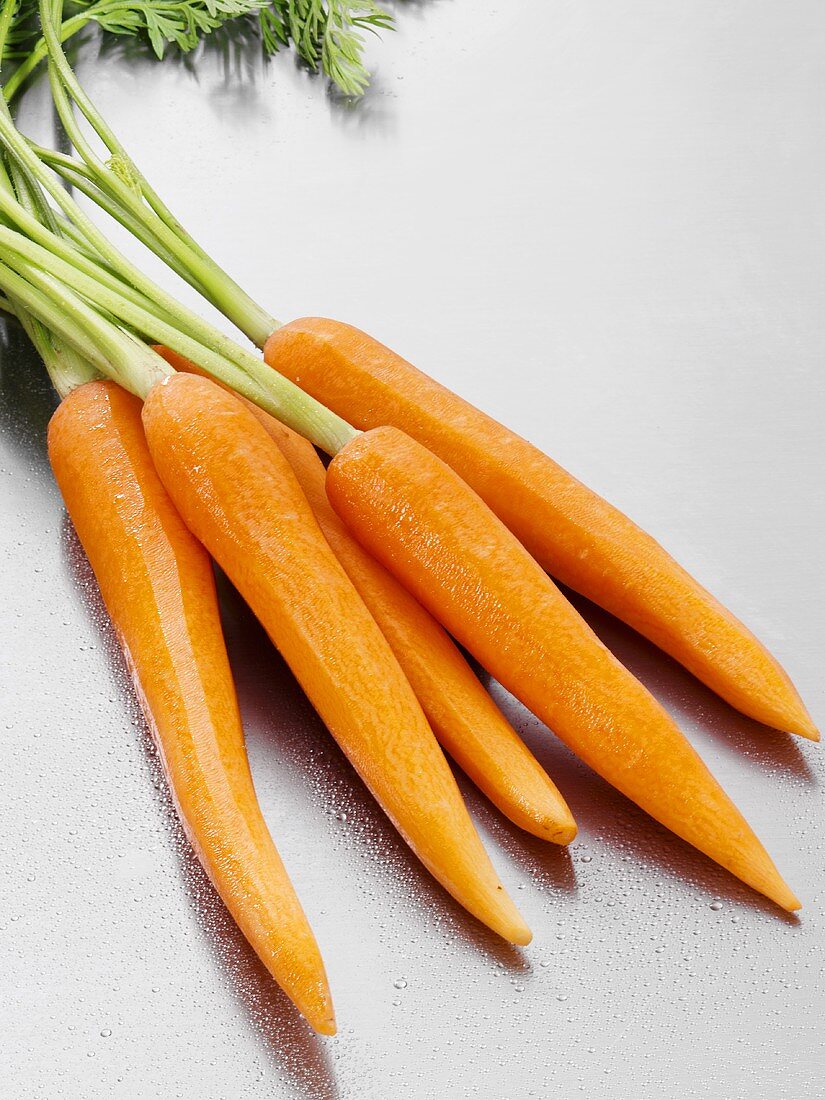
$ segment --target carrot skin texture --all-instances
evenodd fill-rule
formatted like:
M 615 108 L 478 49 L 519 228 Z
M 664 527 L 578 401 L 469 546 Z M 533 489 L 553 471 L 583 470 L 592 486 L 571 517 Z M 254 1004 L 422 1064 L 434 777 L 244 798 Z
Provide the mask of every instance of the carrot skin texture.
M 428 869 L 462 905 L 499 934 L 515 943 L 528 943 L 532 935 L 497 878 L 461 798 L 454 777 L 389 646 L 326 542 L 289 464 L 255 417 L 234 397 L 206 379 L 180 373 L 154 388 L 144 403 L 143 421 L 154 464 L 186 523 L 217 560 L 259 618 L 316 709 L 384 810 Z
M 571 813 L 558 789 L 503 716 L 444 629 L 394 577 L 359 545 L 329 504 L 325 487 L 326 472 L 312 445 L 270 417 L 274 430 L 283 429 L 280 445 L 306 495 L 324 535 L 391 646 L 441 744 L 482 791 L 515 824 L 538 837 L 565 845 L 574 839 L 577 829 Z
M 382 565 L 364 551 L 331 507 L 326 494 L 324 466 L 311 443 L 250 402 L 238 397 L 260 422 L 286 458 L 308 500 L 322 532 L 390 644 L 441 745 L 506 817 L 538 838 L 565 845 L 575 838 L 577 824 L 558 789 L 506 720 L 446 632 Z M 160 346 L 155 348 L 176 370 L 200 374 L 199 369 L 179 354 Z
M 329 989 L 318 946 L 260 811 L 248 765 L 241 722 L 223 638 L 210 558 L 184 525 L 154 470 L 142 429 L 140 401 L 111 382 L 95 381 L 74 390 L 57 409 L 48 428 L 49 456 L 67 509 L 94 571 L 154 736 L 184 828 L 218 894 L 271 974 L 319 1033 L 335 1034 L 335 1021 Z
M 406 432 L 448 463 L 478 493 L 551 575 L 619 617 L 662 649 L 733 706 L 759 722 L 817 741 L 818 731 L 787 674 L 753 634 L 694 579 L 651 536 L 531 444 L 421 372 L 385 346 L 354 327 L 324 318 L 303 318 L 274 331 L 263 351 L 267 362 L 355 426 L 364 430 L 388 424 Z
M 312 444 L 258 409 L 259 418 L 287 458 L 308 500 L 327 541 L 387 639 L 415 693 L 441 745 L 507 818 L 539 838 L 565 845 L 574 840 L 577 829 L 572 814 L 556 786 L 506 720 L 444 629 L 400 583 L 360 546 L 329 504 L 325 489 L 326 472 Z
M 659 703 L 608 651 L 524 547 L 452 469 L 405 434 L 390 426 L 365 432 L 346 445 L 331 462 L 326 479 L 329 500 L 362 544 L 389 568 L 476 658 L 593 769 L 663 824 L 786 910 L 800 905 L 744 819 Z

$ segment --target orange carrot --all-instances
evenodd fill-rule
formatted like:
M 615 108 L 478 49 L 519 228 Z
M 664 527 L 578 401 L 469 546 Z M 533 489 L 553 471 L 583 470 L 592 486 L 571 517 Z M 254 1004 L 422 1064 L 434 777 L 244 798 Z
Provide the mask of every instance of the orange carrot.
M 626 622 L 672 656 L 730 704 L 760 722 L 818 741 L 818 732 L 786 673 L 752 633 L 690 576 L 652 537 L 529 443 L 424 374 L 382 344 L 349 325 L 318 317 L 294 321 L 273 332 L 264 350 L 266 361 L 358 428 L 367 429 L 387 424 L 405 431 L 449 464 L 485 501 L 549 573 Z
M 503 716 L 446 632 L 382 565 L 363 550 L 333 510 L 326 496 L 325 470 L 313 445 L 252 403 L 240 398 L 271 436 L 288 461 L 329 544 L 385 636 L 414 691 L 439 742 L 486 795 L 511 821 L 538 837 L 568 845 L 576 835 L 576 824 L 558 789 Z M 155 349 L 177 370 L 201 373 L 191 362 L 161 346 Z
M 150 450 L 158 472 L 187 525 L 218 561 L 258 617 L 329 728 L 371 791 L 422 862 L 462 905 L 505 938 L 518 943 L 529 943 L 530 933 L 498 879 L 465 808 L 452 773 L 389 646 L 328 545 L 289 464 L 253 415 L 233 396 L 204 378 L 180 373 L 152 389 L 144 404 L 143 419 Z
M 592 768 L 666 826 L 786 910 L 800 907 L 755 835 L 662 707 L 602 644 L 537 563 L 475 493 L 440 459 L 395 428 L 384 426 L 356 437 L 339 451 L 328 469 L 327 490 L 331 503 L 365 547 L 384 563 L 475 657 Z
M 501 713 L 446 632 L 386 569 L 361 548 L 331 507 L 325 493 L 325 469 L 314 449 L 305 440 L 263 413 L 273 427 L 271 431 L 291 465 L 309 501 L 325 537 L 390 644 L 442 746 L 497 807 L 518 826 L 541 838 L 565 845 L 574 840 L 577 826 L 559 790 Z M 282 428 L 281 439 L 276 439 L 277 428 Z
M 262 817 L 248 766 L 239 712 L 222 634 L 211 561 L 186 528 L 156 475 L 143 433 L 140 402 L 111 382 L 90 382 L 71 392 L 51 419 L 48 438 L 50 460 L 69 513 L 95 573 L 162 760 L 187 836 L 224 903 L 268 970 L 316 1030 L 328 1035 L 336 1032 L 332 1003 L 318 946 Z

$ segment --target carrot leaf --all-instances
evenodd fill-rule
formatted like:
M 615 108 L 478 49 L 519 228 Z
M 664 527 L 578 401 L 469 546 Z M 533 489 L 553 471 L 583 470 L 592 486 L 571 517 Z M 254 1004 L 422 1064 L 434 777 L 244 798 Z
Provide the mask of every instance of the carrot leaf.
M 171 46 L 185 54 L 195 49 L 205 37 L 237 19 L 254 29 L 267 56 L 291 46 L 314 71 L 322 71 L 344 95 L 362 95 L 370 80 L 363 60 L 364 34 L 393 28 L 392 16 L 371 0 L 75 0 L 67 6 L 67 16 L 63 21 L 63 38 L 71 36 L 91 24 L 97 24 L 105 33 L 145 38 L 160 60 Z M 45 56 L 38 17 L 38 0 L 5 0 L 3 7 L 7 23 L 0 51 L 0 63 L 13 62 L 20 67 L 11 77 L 10 85 L 15 91 Z

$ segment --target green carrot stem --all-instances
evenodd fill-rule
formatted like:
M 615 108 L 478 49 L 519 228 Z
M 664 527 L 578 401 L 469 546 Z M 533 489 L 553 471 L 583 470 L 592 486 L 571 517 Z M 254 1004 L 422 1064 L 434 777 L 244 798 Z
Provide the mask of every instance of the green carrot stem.
M 59 32 L 62 16 L 62 0 L 40 0 L 41 23 L 49 54 L 49 69 L 54 103 L 69 138 L 93 174 L 98 185 L 118 200 L 131 216 L 142 223 L 148 235 L 140 238 L 154 251 L 153 239 L 178 260 L 187 280 L 256 344 L 261 345 L 278 325 L 277 321 L 253 301 L 208 255 L 181 226 L 143 176 L 79 83 L 63 51 Z M 136 187 L 134 191 L 96 156 L 76 122 L 72 104 L 76 104 L 122 170 Z
M 3 96 L 7 104 L 11 103 L 31 75 L 48 56 L 48 51 L 45 40 L 41 37 L 28 55 L 15 70 L 3 86 Z M 64 21 L 60 29 L 60 38 L 63 43 L 95 20 L 95 15 L 106 10 L 108 6 L 104 3 L 96 5 Z M 13 13 L 14 5 L 10 5 Z
M 159 287 L 115 248 L 87 216 L 42 163 L 5 112 L 0 109 L 0 139 L 11 156 L 19 161 L 82 233 L 91 248 L 98 253 L 106 269 L 116 274 L 120 280 L 151 301 L 163 315 L 174 319 L 174 323 L 205 345 L 213 348 L 230 361 L 248 368 L 244 355 L 235 343 Z M 0 193 L 0 206 L 7 205 L 6 212 L 19 224 L 23 216 L 7 196 Z M 37 239 L 42 239 L 43 227 L 30 222 L 25 231 Z M 60 252 L 60 244 L 54 239 L 49 247 L 56 253 Z
M 78 386 L 99 376 L 94 367 L 44 325 L 42 321 L 27 310 L 18 298 L 2 298 L 3 308 L 15 315 L 43 361 L 52 382 L 61 399 Z M 0 190 L 13 196 L 15 192 L 21 209 L 38 218 L 47 226 L 55 227 L 55 217 L 42 199 L 42 195 L 35 182 L 15 160 L 10 163 L 9 172 L 0 158 Z M 13 10 L 8 4 L 0 13 L 0 57 L 3 52 Z M 0 96 L 0 112 L 8 114 L 8 109 L 4 100 Z
M 119 277 L 117 273 L 88 253 L 80 251 L 74 244 L 49 230 L 7 190 L 0 190 L 0 211 L 29 238 L 78 268 L 117 290 L 125 296 L 172 321 L 173 317 L 154 301 Z
M 155 383 L 173 372 L 160 356 L 108 322 L 71 290 L 47 273 L 19 257 L 5 255 L 0 261 L 0 284 L 13 300 L 19 301 L 29 313 L 73 347 L 82 357 L 98 370 L 143 399 Z
M 289 381 L 266 367 L 256 355 L 235 346 L 233 360 L 229 360 L 212 346 L 203 343 L 126 295 L 109 280 L 105 281 L 8 227 L 0 226 L 0 256 L 38 286 L 42 286 L 34 274 L 40 270 L 54 281 L 72 287 L 99 311 L 104 310 L 154 342 L 163 343 L 194 362 L 219 380 L 258 404 L 330 454 L 334 454 L 356 434 L 355 430 Z M 133 381 L 128 388 L 138 392 Z
M 103 377 L 95 368 L 72 347 L 56 337 L 37 317 L 18 305 L 13 311 L 44 364 L 53 386 L 61 399 L 80 386 L 90 381 Z
M 73 188 L 87 196 L 100 208 L 118 222 L 162 260 L 170 269 L 201 293 L 203 288 L 186 266 L 173 254 L 166 249 L 154 235 L 147 231 L 144 222 L 122 206 L 115 197 L 103 190 L 95 181 L 92 173 L 88 168 L 71 157 L 37 145 L 31 145 L 39 158 Z

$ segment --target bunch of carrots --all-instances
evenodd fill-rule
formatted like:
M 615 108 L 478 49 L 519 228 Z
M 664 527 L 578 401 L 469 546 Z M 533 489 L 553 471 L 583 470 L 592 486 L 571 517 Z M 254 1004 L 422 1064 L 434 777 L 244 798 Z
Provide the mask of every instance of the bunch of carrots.
M 577 828 L 562 795 L 496 707 L 456 645 L 457 641 L 595 771 L 671 830 L 787 911 L 800 905 L 749 826 L 662 706 L 602 644 L 550 577 L 582 593 L 645 635 L 736 708 L 763 723 L 817 741 L 818 732 L 788 677 L 756 638 L 636 525 L 535 448 L 364 333 L 340 322 L 313 317 L 281 325 L 234 283 L 185 231 L 139 171 L 77 81 L 61 46 L 62 0 L 40 0 L 53 101 L 76 156 L 34 146 L 18 132 L 8 111 L 0 109 L 0 285 L 5 309 L 18 317 L 40 352 L 61 399 L 47 433 L 51 465 L 119 638 L 188 836 L 223 901 L 265 965 L 316 1031 L 333 1034 L 335 1017 L 319 948 L 257 804 L 219 616 L 211 560 L 223 569 L 260 620 L 326 725 L 387 815 L 432 875 L 472 914 L 510 942 L 526 945 L 532 934 L 500 883 L 460 796 L 445 750 L 510 821 L 540 838 L 567 845 Z M 70 196 L 64 181 L 83 192 L 180 274 L 263 351 L 263 358 L 222 334 L 149 279 L 113 245 Z M 315 447 L 331 458 L 326 470 Z

